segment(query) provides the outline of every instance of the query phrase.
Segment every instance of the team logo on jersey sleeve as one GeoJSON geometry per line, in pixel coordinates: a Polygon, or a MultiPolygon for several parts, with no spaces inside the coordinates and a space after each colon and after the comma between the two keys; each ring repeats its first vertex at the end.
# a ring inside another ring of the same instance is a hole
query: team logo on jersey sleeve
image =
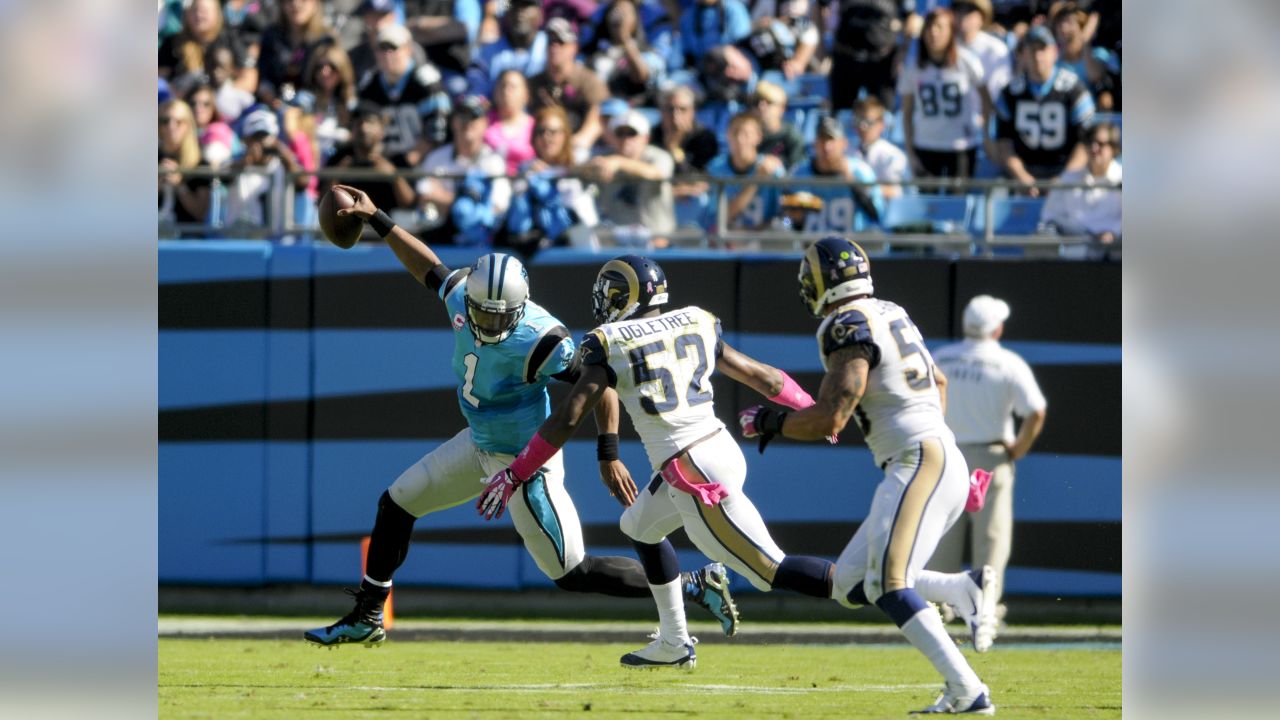
{"type": "Polygon", "coordinates": [[[462,313],[455,313],[452,322],[454,329],[458,331],[462,330],[465,325],[466,320],[462,313]]]}

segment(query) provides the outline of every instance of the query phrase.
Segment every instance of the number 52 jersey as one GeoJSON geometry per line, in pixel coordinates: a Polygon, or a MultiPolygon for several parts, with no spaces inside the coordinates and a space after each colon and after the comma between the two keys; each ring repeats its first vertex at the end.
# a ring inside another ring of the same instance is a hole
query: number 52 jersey
{"type": "Polygon", "coordinates": [[[714,413],[712,388],[710,378],[723,347],[719,320],[711,313],[695,306],[689,306],[650,318],[631,319],[602,325],[585,336],[580,349],[582,364],[603,366],[638,432],[655,471],[667,460],[695,441],[725,427],[714,413]]]}
{"type": "Polygon", "coordinates": [[[869,345],[871,353],[867,385],[853,415],[878,465],[882,465],[908,446],[928,437],[953,438],[942,413],[940,393],[935,381],[933,360],[926,347],[922,336],[903,308],[891,302],[874,298],[860,298],[828,315],[820,325],[817,334],[823,366],[826,370],[831,355],[841,349],[858,345],[869,345]]]}

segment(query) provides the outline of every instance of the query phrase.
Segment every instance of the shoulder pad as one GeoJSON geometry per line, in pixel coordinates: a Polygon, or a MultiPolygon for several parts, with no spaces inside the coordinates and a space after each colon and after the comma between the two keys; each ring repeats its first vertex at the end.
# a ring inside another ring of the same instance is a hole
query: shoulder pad
{"type": "Polygon", "coordinates": [[[822,353],[825,358],[840,349],[861,344],[866,344],[875,347],[868,318],[861,309],[846,309],[832,316],[827,322],[820,339],[822,353]]]}
{"type": "Polygon", "coordinates": [[[435,85],[441,81],[442,77],[439,71],[434,65],[428,63],[419,66],[415,72],[415,79],[421,84],[425,86],[435,85]]]}
{"type": "Polygon", "coordinates": [[[610,387],[616,387],[617,381],[616,373],[608,362],[608,345],[605,333],[602,329],[598,328],[584,335],[578,349],[577,364],[582,366],[595,365],[603,367],[607,374],[610,387]]]}

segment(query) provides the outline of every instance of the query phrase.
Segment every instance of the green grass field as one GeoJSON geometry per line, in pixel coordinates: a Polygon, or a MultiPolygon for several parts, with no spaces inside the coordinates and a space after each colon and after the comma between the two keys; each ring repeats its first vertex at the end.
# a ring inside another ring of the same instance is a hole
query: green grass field
{"type": "MultiPolygon", "coordinates": [[[[299,640],[159,639],[159,717],[166,718],[557,718],[570,715],[594,718],[899,718],[932,702],[942,684],[924,658],[906,645],[780,646],[710,643],[699,645],[697,669],[691,672],[668,670],[629,671],[618,667],[618,657],[645,644],[643,637],[633,644],[453,642],[396,642],[394,633],[382,648],[351,646],[330,650],[313,648],[299,640]]],[[[1121,652],[1116,648],[998,645],[990,654],[965,654],[992,691],[1000,718],[1117,718],[1121,716],[1121,652]]]]}

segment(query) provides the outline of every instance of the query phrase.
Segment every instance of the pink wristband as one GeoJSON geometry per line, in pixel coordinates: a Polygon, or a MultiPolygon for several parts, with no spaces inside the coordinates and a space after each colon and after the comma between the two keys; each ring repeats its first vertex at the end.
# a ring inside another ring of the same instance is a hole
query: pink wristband
{"type": "Polygon", "coordinates": [[[784,387],[777,395],[767,398],[773,402],[797,410],[803,409],[812,406],[815,402],[811,396],[802,388],[784,371],[779,370],[784,380],[784,387]]]}
{"type": "Polygon", "coordinates": [[[542,438],[540,434],[535,434],[511,464],[510,469],[517,479],[522,482],[527,480],[534,474],[550,459],[558,452],[559,448],[552,445],[542,438]]]}

